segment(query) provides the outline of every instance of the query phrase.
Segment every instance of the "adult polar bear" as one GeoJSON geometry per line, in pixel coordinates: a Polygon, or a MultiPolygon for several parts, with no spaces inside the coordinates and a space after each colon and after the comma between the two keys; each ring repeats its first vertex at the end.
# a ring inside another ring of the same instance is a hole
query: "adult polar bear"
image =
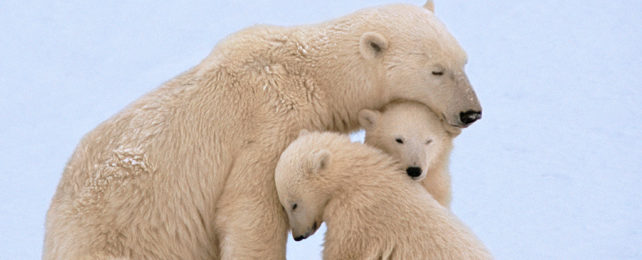
{"type": "Polygon", "coordinates": [[[393,100],[400,99],[414,100],[425,104],[452,125],[464,128],[480,117],[481,107],[463,71],[467,56],[440,21],[429,10],[409,5],[389,5],[360,11],[322,24],[294,27],[256,26],[233,34],[219,43],[208,57],[198,65],[136,101],[86,135],[79,144],[65,169],[47,216],[43,259],[284,259],[288,225],[286,215],[279,203],[274,184],[274,170],[280,154],[302,129],[348,132],[358,127],[358,112],[363,108],[376,109],[393,100]]]}

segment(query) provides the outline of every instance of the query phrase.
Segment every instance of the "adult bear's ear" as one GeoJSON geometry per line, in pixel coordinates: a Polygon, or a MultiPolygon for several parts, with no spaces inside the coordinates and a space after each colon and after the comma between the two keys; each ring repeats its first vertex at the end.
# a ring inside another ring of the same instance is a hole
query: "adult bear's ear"
{"type": "Polygon", "coordinates": [[[366,32],[361,36],[360,41],[359,49],[362,56],[367,59],[373,59],[380,56],[383,52],[387,49],[388,45],[387,39],[382,35],[378,33],[374,32],[366,32]]]}
{"type": "Polygon", "coordinates": [[[432,0],[427,0],[427,1],[424,5],[423,7],[428,10],[434,13],[434,4],[432,0]]]}
{"type": "Polygon", "coordinates": [[[362,127],[367,130],[373,128],[377,122],[380,116],[380,112],[374,110],[364,109],[360,111],[358,116],[358,120],[361,126],[362,127]]]}
{"type": "Polygon", "coordinates": [[[327,150],[323,149],[318,151],[313,152],[310,158],[310,162],[309,164],[311,172],[316,174],[327,168],[330,162],[330,152],[327,150]]]}

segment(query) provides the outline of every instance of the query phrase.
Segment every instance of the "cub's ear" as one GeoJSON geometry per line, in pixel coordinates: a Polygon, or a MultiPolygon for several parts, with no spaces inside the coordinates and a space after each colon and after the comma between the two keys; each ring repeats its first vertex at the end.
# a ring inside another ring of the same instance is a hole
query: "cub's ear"
{"type": "Polygon", "coordinates": [[[383,52],[387,49],[388,45],[387,39],[382,35],[378,33],[374,32],[366,32],[361,36],[360,41],[359,49],[362,56],[367,59],[373,59],[380,56],[383,52]]]}
{"type": "Polygon", "coordinates": [[[323,149],[312,153],[309,164],[311,172],[316,174],[327,168],[330,162],[330,152],[327,150],[323,149]]]}
{"type": "Polygon", "coordinates": [[[426,0],[428,1],[424,4],[424,8],[434,13],[434,4],[432,0],[426,0]]]}
{"type": "Polygon", "coordinates": [[[304,136],[310,134],[310,131],[306,129],[301,129],[298,135],[298,137],[304,136]]]}
{"type": "Polygon", "coordinates": [[[362,127],[367,130],[373,128],[376,124],[379,118],[381,113],[378,111],[366,109],[364,109],[359,112],[358,119],[359,122],[362,127]]]}

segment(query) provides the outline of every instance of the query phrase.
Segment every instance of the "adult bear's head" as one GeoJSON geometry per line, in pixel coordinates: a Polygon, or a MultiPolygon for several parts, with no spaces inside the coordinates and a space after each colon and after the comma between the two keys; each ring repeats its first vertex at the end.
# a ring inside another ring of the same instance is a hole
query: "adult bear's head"
{"type": "Polygon", "coordinates": [[[378,85],[389,100],[405,99],[418,101],[428,106],[450,125],[458,127],[466,127],[481,118],[482,109],[477,97],[464,71],[464,67],[467,62],[466,54],[455,39],[447,30],[445,26],[434,16],[432,1],[428,1],[424,8],[410,5],[393,5],[364,10],[367,14],[359,44],[359,52],[371,69],[383,72],[379,74],[378,85]]]}

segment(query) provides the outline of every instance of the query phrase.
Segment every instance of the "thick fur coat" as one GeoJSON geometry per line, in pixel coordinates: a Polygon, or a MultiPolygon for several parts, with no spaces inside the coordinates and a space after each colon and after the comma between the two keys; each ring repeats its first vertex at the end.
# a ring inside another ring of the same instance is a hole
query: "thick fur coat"
{"type": "Polygon", "coordinates": [[[362,10],[321,24],[291,27],[257,26],[240,31],[221,41],[201,63],[139,99],[83,137],[66,166],[47,215],[43,259],[284,259],[288,226],[286,216],[279,203],[274,183],[274,170],[280,154],[302,128],[331,131],[348,132],[358,127],[358,112],[365,108],[376,109],[395,99],[416,100],[439,112],[452,125],[464,127],[471,123],[460,116],[463,111],[482,110],[463,70],[467,56],[431,11],[412,5],[390,5],[362,10]]]}
{"type": "Polygon", "coordinates": [[[471,231],[446,208],[442,206],[417,182],[408,177],[404,171],[399,170],[394,159],[380,150],[364,144],[350,142],[347,136],[334,133],[304,133],[283,152],[277,165],[275,180],[280,201],[287,213],[295,240],[300,240],[313,234],[323,221],[327,226],[323,255],[325,259],[492,259],[490,253],[471,231]]]}
{"type": "Polygon", "coordinates": [[[449,208],[452,197],[451,177],[449,171],[449,165],[450,155],[453,148],[453,140],[462,130],[449,125],[443,121],[425,105],[415,102],[394,102],[387,105],[379,111],[366,109],[362,110],[359,115],[359,121],[365,129],[365,143],[382,150],[398,160],[402,170],[406,171],[410,177],[417,181],[443,206],[449,208]],[[416,169],[417,173],[412,172],[413,168],[416,169]]]}

